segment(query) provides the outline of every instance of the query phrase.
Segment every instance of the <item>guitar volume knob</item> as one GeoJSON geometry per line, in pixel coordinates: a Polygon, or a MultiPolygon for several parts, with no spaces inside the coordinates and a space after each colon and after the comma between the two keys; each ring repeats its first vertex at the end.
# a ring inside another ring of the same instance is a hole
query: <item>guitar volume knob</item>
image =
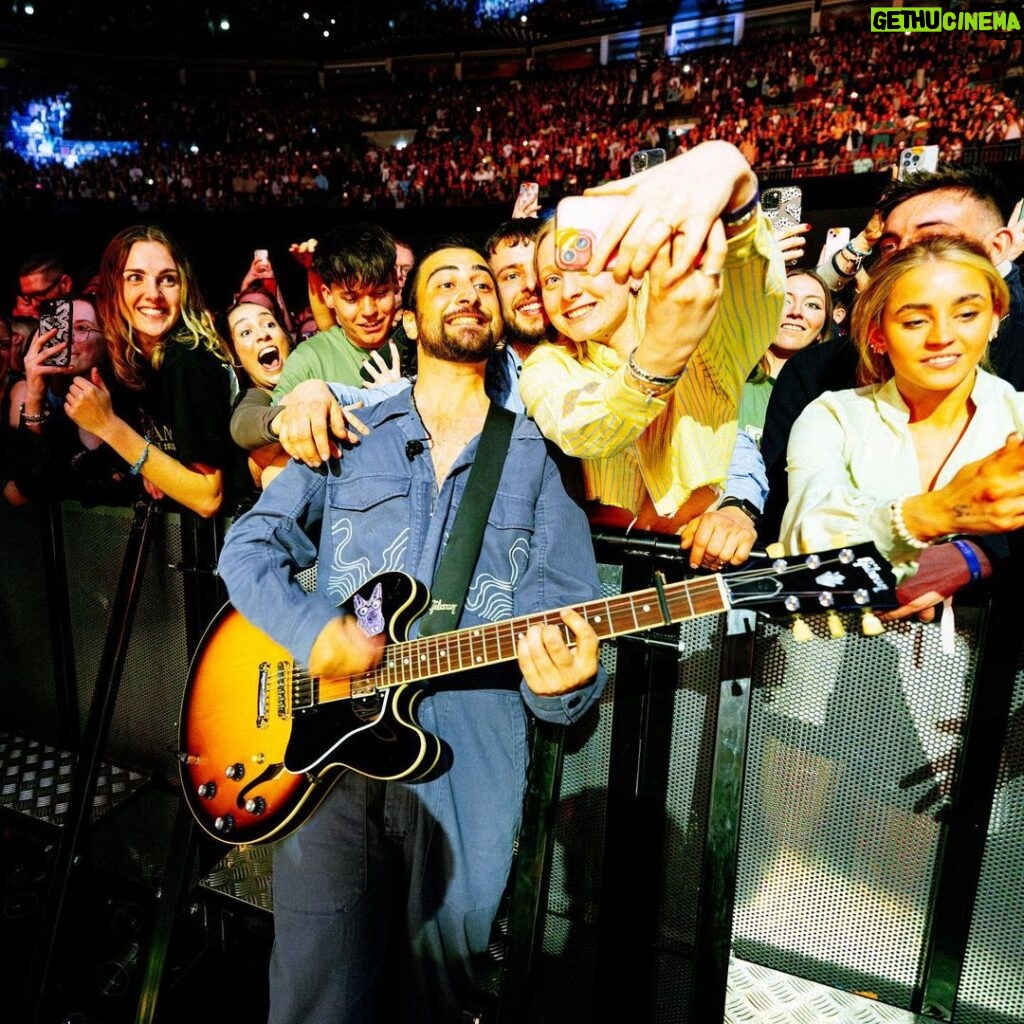
{"type": "Polygon", "coordinates": [[[263,814],[266,809],[266,800],[261,796],[248,799],[245,803],[245,810],[249,813],[256,816],[263,814]]]}
{"type": "Polygon", "coordinates": [[[245,767],[241,762],[237,762],[227,766],[225,770],[225,776],[230,779],[237,781],[242,779],[245,774],[245,767]]]}
{"type": "Polygon", "coordinates": [[[197,792],[200,797],[204,799],[212,799],[216,796],[217,790],[217,784],[212,780],[211,780],[202,784],[197,788],[197,792]]]}
{"type": "Polygon", "coordinates": [[[213,822],[213,826],[216,831],[225,834],[229,833],[234,829],[235,821],[231,814],[217,817],[213,822]]]}

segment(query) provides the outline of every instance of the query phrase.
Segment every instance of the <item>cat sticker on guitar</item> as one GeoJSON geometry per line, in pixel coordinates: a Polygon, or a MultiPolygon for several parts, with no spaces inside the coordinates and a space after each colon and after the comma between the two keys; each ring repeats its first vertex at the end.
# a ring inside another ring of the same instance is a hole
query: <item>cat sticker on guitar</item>
{"type": "MultiPolygon", "coordinates": [[[[388,642],[379,665],[363,675],[337,679],[312,677],[280,646],[227,605],[209,627],[190,667],[179,719],[179,767],[185,801],[201,827],[214,838],[233,844],[249,844],[282,838],[305,822],[343,771],[353,770],[380,780],[421,780],[438,766],[441,741],[419,727],[414,710],[430,679],[515,659],[518,636],[534,623],[553,623],[566,632],[558,609],[409,640],[411,626],[430,606],[430,590],[403,572],[388,572],[367,580],[346,606],[368,635],[386,634],[388,642]]],[[[898,605],[892,570],[869,543],[831,552],[770,560],[762,567],[668,583],[658,579],[653,588],[599,599],[575,607],[603,639],[738,608],[790,614],[849,609],[890,608],[898,605]]]]}

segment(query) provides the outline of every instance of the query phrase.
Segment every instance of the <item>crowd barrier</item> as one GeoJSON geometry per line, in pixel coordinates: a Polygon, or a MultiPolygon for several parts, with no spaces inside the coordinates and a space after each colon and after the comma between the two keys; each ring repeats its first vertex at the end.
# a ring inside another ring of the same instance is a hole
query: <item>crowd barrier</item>
{"type": "MultiPolygon", "coordinates": [[[[840,616],[846,635],[837,636],[824,617],[808,619],[812,638],[798,643],[789,623],[733,611],[621,638],[603,649],[610,683],[597,712],[568,731],[535,736],[535,768],[510,902],[495,932],[493,981],[480,1020],[544,1022],[771,1020],[949,1020],[967,1024],[1004,1024],[1024,1018],[1024,892],[1018,867],[1024,860],[1024,679],[1012,594],[996,590],[957,608],[952,635],[936,624],[894,623],[880,636],[863,636],[857,615],[840,616]]],[[[158,1018],[167,952],[184,901],[195,904],[207,879],[247,854],[198,846],[175,792],[177,715],[191,652],[221,598],[215,569],[218,529],[186,515],[70,506],[0,510],[5,572],[0,577],[0,684],[5,695],[0,730],[5,825],[42,817],[58,836],[38,947],[24,978],[24,1021],[47,1020],[65,966],[57,952],[79,863],[105,859],[161,899],[135,955],[136,1021],[158,1018]],[[154,811],[138,793],[159,792],[154,811]],[[109,809],[109,826],[93,825],[109,809]]],[[[670,540],[594,532],[606,596],[650,586],[654,572],[678,579],[685,569],[670,540]]],[[[267,916],[269,880],[262,865],[251,914],[267,916]]]]}

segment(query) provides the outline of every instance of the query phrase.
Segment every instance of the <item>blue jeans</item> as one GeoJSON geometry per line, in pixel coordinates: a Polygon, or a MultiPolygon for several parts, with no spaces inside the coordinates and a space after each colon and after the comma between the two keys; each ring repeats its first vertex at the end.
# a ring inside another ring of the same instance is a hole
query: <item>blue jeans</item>
{"type": "Polygon", "coordinates": [[[418,714],[424,728],[446,740],[453,753],[450,769],[426,783],[380,782],[347,771],[309,821],[274,847],[275,942],[271,963],[271,1024],[370,1024],[376,1011],[380,1020],[445,1024],[458,1021],[461,1008],[473,991],[474,960],[484,955],[510,867],[513,845],[519,827],[527,766],[526,713],[518,691],[452,690],[432,694],[422,700],[418,714]]]}

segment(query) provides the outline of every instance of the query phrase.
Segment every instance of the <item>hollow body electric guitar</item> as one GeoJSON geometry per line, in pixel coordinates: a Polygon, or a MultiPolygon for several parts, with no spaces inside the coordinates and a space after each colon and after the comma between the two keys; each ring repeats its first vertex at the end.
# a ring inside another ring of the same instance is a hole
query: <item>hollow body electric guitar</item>
{"type": "MultiPolygon", "coordinates": [[[[348,605],[368,633],[385,633],[388,641],[381,663],[366,674],[340,679],[310,677],[287,652],[228,605],[211,624],[191,665],[179,719],[179,765],[185,800],[202,828],[217,839],[237,845],[285,837],[309,816],[346,768],[379,779],[422,779],[439,764],[441,741],[418,726],[414,711],[429,679],[515,659],[518,636],[534,623],[554,623],[572,640],[556,610],[407,641],[410,626],[429,606],[429,590],[404,573],[394,572],[375,576],[361,587],[348,605]]],[[[895,586],[889,565],[868,544],[820,554],[770,561],[764,568],[668,583],[659,578],[654,588],[598,599],[575,607],[603,639],[736,608],[749,608],[784,614],[896,605],[895,586]]]]}

